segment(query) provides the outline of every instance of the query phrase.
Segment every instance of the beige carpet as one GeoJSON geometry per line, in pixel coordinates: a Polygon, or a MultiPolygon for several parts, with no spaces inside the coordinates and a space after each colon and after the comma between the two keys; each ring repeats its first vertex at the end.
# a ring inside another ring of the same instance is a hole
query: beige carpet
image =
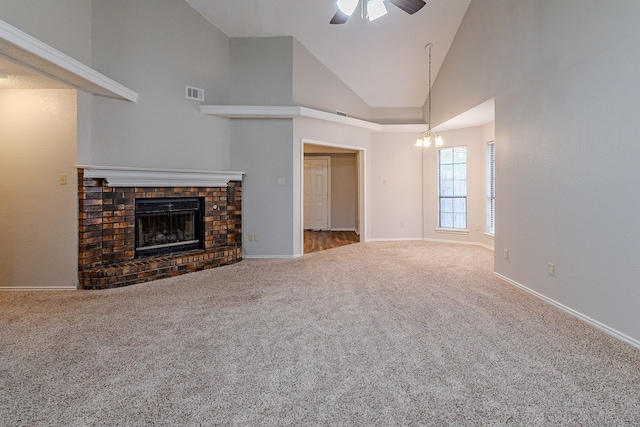
{"type": "Polygon", "coordinates": [[[482,248],[420,242],[360,243],[309,255],[297,260],[245,260],[235,265],[131,287],[102,291],[0,293],[0,426],[183,425],[577,425],[591,426],[640,425],[640,351],[619,341],[493,277],[491,252],[482,248]]]}

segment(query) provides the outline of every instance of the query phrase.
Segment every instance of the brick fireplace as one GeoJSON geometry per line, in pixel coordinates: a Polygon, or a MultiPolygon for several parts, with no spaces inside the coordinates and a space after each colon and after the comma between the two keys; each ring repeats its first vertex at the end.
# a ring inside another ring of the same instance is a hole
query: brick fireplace
{"type": "Polygon", "coordinates": [[[234,263],[242,260],[241,229],[242,173],[222,173],[179,171],[163,171],[146,169],[78,167],[79,235],[79,251],[78,264],[79,286],[84,289],[106,289],[141,283],[234,263]],[[202,241],[201,248],[156,256],[136,257],[136,201],[166,199],[188,198],[202,200],[202,241]]]}

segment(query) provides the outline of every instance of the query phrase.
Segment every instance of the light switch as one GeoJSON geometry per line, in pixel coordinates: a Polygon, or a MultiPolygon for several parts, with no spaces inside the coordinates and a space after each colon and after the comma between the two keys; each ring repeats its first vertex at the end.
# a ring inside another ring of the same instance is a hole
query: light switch
{"type": "Polygon", "coordinates": [[[66,185],[67,183],[67,178],[66,174],[60,174],[59,177],[59,184],[62,185],[66,185]]]}
{"type": "Polygon", "coordinates": [[[277,181],[277,184],[280,186],[284,186],[286,182],[285,178],[283,177],[279,177],[277,181]]]}

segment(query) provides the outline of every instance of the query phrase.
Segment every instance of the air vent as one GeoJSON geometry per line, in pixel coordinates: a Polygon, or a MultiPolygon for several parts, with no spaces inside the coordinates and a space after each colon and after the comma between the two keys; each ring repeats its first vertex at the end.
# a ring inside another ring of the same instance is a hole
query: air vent
{"type": "Polygon", "coordinates": [[[336,111],[336,114],[340,116],[347,117],[347,113],[342,111],[336,111]]]}
{"type": "Polygon", "coordinates": [[[186,86],[186,98],[189,99],[200,101],[204,101],[204,90],[202,89],[197,88],[188,86],[186,86]]]}

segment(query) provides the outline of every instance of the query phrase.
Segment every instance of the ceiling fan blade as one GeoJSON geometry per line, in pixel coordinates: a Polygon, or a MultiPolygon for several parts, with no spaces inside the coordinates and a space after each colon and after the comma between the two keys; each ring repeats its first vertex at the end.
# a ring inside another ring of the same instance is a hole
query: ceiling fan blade
{"type": "Polygon", "coordinates": [[[409,14],[413,14],[420,10],[426,3],[422,0],[390,0],[388,1],[409,14]]]}
{"type": "Polygon", "coordinates": [[[331,20],[329,24],[342,24],[346,23],[349,18],[349,15],[344,14],[342,11],[338,10],[331,20]]]}

